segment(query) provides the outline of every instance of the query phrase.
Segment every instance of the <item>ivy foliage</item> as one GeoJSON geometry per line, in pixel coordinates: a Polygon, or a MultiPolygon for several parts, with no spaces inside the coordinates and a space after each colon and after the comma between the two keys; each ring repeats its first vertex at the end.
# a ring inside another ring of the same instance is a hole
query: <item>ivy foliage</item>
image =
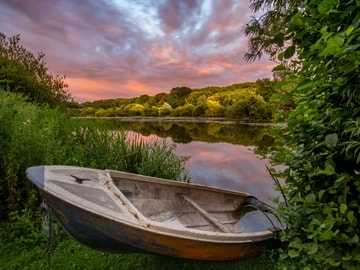
{"type": "Polygon", "coordinates": [[[250,48],[246,58],[251,61],[260,56],[262,52],[267,52],[281,63],[280,69],[290,69],[297,77],[297,83],[291,93],[299,102],[296,109],[287,120],[287,126],[275,137],[282,142],[282,147],[276,149],[273,156],[273,162],[287,164],[287,169],[278,175],[285,178],[283,189],[285,200],[279,203],[279,213],[283,218],[286,228],[281,238],[285,245],[280,251],[279,268],[284,269],[357,269],[360,264],[360,123],[360,5],[360,1],[322,0],[310,0],[306,1],[284,0],[266,1],[252,1],[257,10],[262,7],[267,8],[267,13],[261,18],[247,25],[247,33],[250,38],[250,48]],[[281,22],[269,19],[275,14],[281,18],[281,22]],[[280,3],[282,8],[275,10],[280,3]]]}

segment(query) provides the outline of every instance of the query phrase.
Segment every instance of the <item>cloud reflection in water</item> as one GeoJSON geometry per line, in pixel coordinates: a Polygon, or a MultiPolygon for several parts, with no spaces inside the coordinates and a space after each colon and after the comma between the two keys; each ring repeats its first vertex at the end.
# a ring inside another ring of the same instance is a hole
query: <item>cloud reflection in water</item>
{"type": "Polygon", "coordinates": [[[246,192],[250,193],[263,200],[267,200],[271,197],[278,195],[273,186],[273,182],[266,169],[266,161],[259,158],[253,151],[253,147],[248,147],[226,143],[217,143],[215,144],[203,142],[192,142],[188,144],[177,144],[177,152],[182,155],[190,155],[191,157],[187,164],[191,177],[193,183],[246,192]]]}
{"type": "MultiPolygon", "coordinates": [[[[212,143],[193,141],[186,144],[177,144],[176,152],[181,155],[191,156],[186,166],[190,173],[192,182],[198,184],[223,188],[238,191],[247,192],[265,201],[269,201],[270,197],[278,196],[278,194],[274,189],[273,181],[266,169],[266,161],[254,154],[253,147],[238,145],[227,143],[212,143]]],[[[139,135],[146,141],[159,140],[165,140],[154,135],[146,136],[139,135]]],[[[129,132],[128,135],[133,136],[134,132],[129,132]]],[[[166,141],[172,141],[168,137],[166,141]]]]}

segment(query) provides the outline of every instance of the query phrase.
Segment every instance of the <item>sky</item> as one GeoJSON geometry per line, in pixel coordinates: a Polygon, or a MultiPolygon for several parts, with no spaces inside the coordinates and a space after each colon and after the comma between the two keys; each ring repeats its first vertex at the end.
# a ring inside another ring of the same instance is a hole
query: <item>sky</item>
{"type": "Polygon", "coordinates": [[[173,87],[184,86],[192,88],[200,88],[208,86],[224,86],[266,78],[272,78],[272,68],[276,65],[265,57],[258,61],[251,63],[244,61],[243,57],[248,47],[248,41],[244,34],[243,29],[253,15],[249,8],[250,0],[73,0],[0,0],[0,29],[8,38],[20,33],[20,44],[35,55],[39,52],[44,52],[46,65],[52,75],[66,76],[65,81],[76,101],[81,102],[104,99],[137,97],[144,94],[153,95],[163,92],[169,92],[173,87]]]}

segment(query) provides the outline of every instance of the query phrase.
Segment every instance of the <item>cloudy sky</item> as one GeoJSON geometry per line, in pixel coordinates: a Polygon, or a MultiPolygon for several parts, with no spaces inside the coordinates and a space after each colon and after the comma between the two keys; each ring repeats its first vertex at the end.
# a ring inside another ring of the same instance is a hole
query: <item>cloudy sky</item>
{"type": "Polygon", "coordinates": [[[245,62],[243,56],[247,49],[247,40],[243,33],[243,28],[252,16],[249,9],[249,0],[63,0],[0,0],[0,31],[9,37],[20,34],[21,44],[33,53],[44,52],[47,66],[53,75],[66,75],[66,81],[73,96],[79,102],[122,97],[133,97],[145,94],[154,95],[161,92],[168,92],[175,86],[187,86],[193,88],[209,86],[222,86],[265,78],[271,78],[274,64],[265,58],[252,64],[245,62]]]}

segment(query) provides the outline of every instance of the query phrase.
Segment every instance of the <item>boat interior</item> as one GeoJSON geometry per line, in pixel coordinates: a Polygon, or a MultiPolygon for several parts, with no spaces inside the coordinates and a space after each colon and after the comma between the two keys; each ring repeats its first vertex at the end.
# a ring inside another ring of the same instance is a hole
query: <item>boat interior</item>
{"type": "Polygon", "coordinates": [[[255,212],[258,216],[264,217],[264,214],[251,207],[247,207],[245,201],[246,197],[236,194],[221,192],[205,189],[191,188],[173,185],[165,185],[157,183],[130,180],[125,178],[111,176],[113,181],[116,186],[137,209],[146,217],[151,220],[176,226],[214,232],[237,233],[244,232],[257,231],[256,226],[245,226],[249,219],[254,219],[255,212]]]}

